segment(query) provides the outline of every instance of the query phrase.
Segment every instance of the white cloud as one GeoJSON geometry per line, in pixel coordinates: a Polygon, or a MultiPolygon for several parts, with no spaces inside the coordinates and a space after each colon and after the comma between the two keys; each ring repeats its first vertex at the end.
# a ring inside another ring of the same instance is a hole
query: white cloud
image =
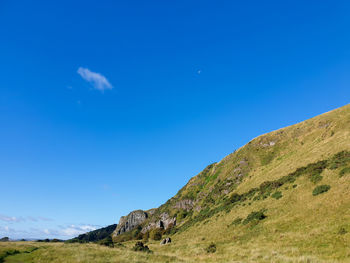
{"type": "Polygon", "coordinates": [[[35,217],[31,216],[23,217],[22,216],[18,217],[5,215],[0,214],[0,221],[16,223],[28,221],[36,222],[43,221],[53,221],[52,219],[44,217],[39,216],[35,217]]]}
{"type": "Polygon", "coordinates": [[[21,217],[8,216],[4,215],[0,215],[0,219],[1,221],[10,222],[20,222],[25,221],[25,219],[21,217]]]}
{"type": "Polygon", "coordinates": [[[61,231],[61,235],[69,237],[73,237],[81,234],[95,230],[99,227],[98,226],[90,225],[70,225],[66,227],[63,227],[61,231]]]}
{"type": "Polygon", "coordinates": [[[109,82],[106,77],[102,75],[99,73],[93,72],[86,68],[80,67],[79,68],[77,71],[77,72],[83,79],[92,84],[94,88],[101,91],[102,92],[107,89],[112,89],[113,87],[109,82]]]}

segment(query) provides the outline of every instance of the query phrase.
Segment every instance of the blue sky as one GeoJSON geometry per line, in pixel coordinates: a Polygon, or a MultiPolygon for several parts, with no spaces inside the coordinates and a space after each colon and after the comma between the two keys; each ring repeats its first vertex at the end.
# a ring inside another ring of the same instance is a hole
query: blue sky
{"type": "Polygon", "coordinates": [[[348,103],[350,96],[350,1],[250,1],[19,1],[1,0],[0,5],[0,176],[1,181],[0,202],[0,235],[15,238],[70,237],[88,230],[118,222],[119,217],[135,209],[147,209],[161,205],[208,164],[219,160],[258,135],[304,120],[348,103]]]}

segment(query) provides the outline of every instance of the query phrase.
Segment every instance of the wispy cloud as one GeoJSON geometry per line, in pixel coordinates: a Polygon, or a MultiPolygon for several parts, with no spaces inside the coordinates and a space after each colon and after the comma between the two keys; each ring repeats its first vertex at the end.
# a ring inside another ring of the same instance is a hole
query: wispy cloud
{"type": "Polygon", "coordinates": [[[77,71],[77,72],[82,78],[88,82],[96,89],[101,91],[102,92],[107,89],[112,89],[113,87],[107,79],[106,77],[99,73],[93,72],[91,71],[87,68],[79,67],[79,68],[77,71]]]}
{"type": "Polygon", "coordinates": [[[0,215],[0,219],[1,221],[10,222],[22,222],[26,220],[22,217],[9,216],[5,215],[0,215]]]}
{"type": "Polygon", "coordinates": [[[50,221],[54,221],[53,219],[40,216],[35,217],[31,216],[29,216],[26,218],[30,221],[36,222],[43,221],[49,222],[50,221]]]}
{"type": "Polygon", "coordinates": [[[48,218],[40,216],[25,216],[27,217],[22,216],[18,217],[14,216],[11,216],[0,214],[0,221],[2,221],[12,223],[10,222],[15,223],[29,221],[35,222],[44,221],[53,221],[53,219],[48,218]]]}

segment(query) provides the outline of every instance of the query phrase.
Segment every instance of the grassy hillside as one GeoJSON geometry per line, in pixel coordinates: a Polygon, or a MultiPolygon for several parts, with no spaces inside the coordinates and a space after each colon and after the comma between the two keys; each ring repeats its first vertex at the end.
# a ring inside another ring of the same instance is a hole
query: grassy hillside
{"type": "MultiPolygon", "coordinates": [[[[50,262],[212,262],[350,262],[350,105],[343,107],[295,125],[278,130],[258,137],[217,163],[209,165],[201,173],[194,177],[173,197],[155,211],[142,227],[160,218],[164,213],[172,217],[176,217],[176,225],[161,231],[163,236],[171,236],[173,243],[160,246],[158,241],[153,241],[148,232],[143,235],[128,235],[143,239],[154,253],[135,252],[131,249],[136,241],[130,241],[119,244],[114,248],[107,248],[95,245],[67,244],[50,244],[31,253],[33,255],[44,253],[52,258],[50,262]],[[89,257],[95,259],[85,261],[77,257],[89,257]],[[63,255],[60,259],[53,255],[63,255]]],[[[45,262],[38,260],[34,262],[45,262]]]]}

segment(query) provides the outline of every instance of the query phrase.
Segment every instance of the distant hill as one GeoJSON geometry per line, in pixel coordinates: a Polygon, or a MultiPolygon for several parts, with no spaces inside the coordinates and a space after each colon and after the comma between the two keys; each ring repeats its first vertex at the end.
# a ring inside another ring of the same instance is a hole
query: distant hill
{"type": "Polygon", "coordinates": [[[95,242],[100,241],[108,237],[110,237],[114,230],[116,229],[117,225],[118,224],[115,224],[102,228],[92,231],[88,232],[89,233],[82,234],[75,238],[71,239],[65,242],[72,243],[76,243],[76,242],[80,243],[95,242]]]}

